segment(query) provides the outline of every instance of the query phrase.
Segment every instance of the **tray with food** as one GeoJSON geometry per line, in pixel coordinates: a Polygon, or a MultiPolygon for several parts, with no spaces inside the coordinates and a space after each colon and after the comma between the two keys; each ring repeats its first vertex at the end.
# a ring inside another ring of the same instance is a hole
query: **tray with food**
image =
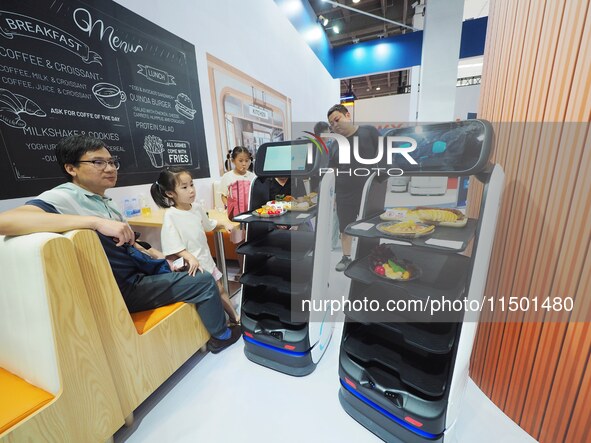
{"type": "Polygon", "coordinates": [[[377,225],[376,228],[379,232],[390,236],[408,238],[416,238],[430,235],[435,230],[435,226],[431,224],[427,224],[419,222],[415,222],[413,219],[400,222],[394,221],[384,222],[377,225]]]}
{"type": "Polygon", "coordinates": [[[420,276],[421,272],[417,266],[406,260],[397,258],[388,246],[384,245],[380,245],[375,248],[372,251],[369,258],[369,262],[371,270],[374,274],[380,277],[392,280],[407,281],[415,280],[420,276]]]}
{"type": "Polygon", "coordinates": [[[296,198],[292,198],[290,207],[286,210],[297,212],[306,212],[312,209],[317,206],[317,193],[313,192],[304,196],[296,198]]]}
{"type": "Polygon", "coordinates": [[[292,202],[291,206],[288,210],[296,212],[306,212],[316,207],[318,205],[314,204],[310,204],[309,202],[303,201],[301,202],[295,201],[293,202],[292,202]]]}
{"type": "Polygon", "coordinates": [[[403,221],[407,218],[407,214],[410,210],[407,208],[392,208],[387,210],[379,216],[381,220],[388,221],[403,221]]]}
{"type": "Polygon", "coordinates": [[[392,208],[379,215],[381,220],[388,221],[403,221],[412,220],[419,222],[436,226],[457,227],[462,227],[466,226],[468,219],[460,210],[453,208],[416,207],[414,208],[392,208]]]}
{"type": "Polygon", "coordinates": [[[270,207],[276,208],[277,209],[290,210],[291,207],[293,202],[290,200],[273,200],[266,202],[265,206],[270,207]]]}
{"type": "Polygon", "coordinates": [[[278,217],[286,213],[287,211],[284,206],[278,205],[273,205],[267,204],[253,211],[252,214],[259,217],[267,218],[274,217],[278,217]]]}
{"type": "Polygon", "coordinates": [[[418,220],[421,222],[438,226],[455,227],[462,227],[466,226],[468,219],[460,210],[452,208],[417,207],[407,212],[407,217],[418,220]]]}

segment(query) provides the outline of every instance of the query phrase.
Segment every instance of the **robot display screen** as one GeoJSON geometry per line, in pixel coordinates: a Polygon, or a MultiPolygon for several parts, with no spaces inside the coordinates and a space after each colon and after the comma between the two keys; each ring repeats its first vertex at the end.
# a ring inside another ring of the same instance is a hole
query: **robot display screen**
{"type": "Polygon", "coordinates": [[[401,157],[397,157],[397,165],[407,173],[433,172],[438,173],[474,173],[485,165],[490,155],[491,144],[490,139],[490,131],[483,121],[477,120],[468,120],[464,121],[424,125],[393,130],[384,135],[408,136],[415,140],[417,147],[410,155],[417,165],[411,165],[401,157]]]}
{"type": "Polygon", "coordinates": [[[290,145],[267,146],[266,153],[264,160],[263,170],[265,173],[269,173],[283,171],[302,171],[306,170],[306,166],[308,150],[308,144],[290,145]]]}

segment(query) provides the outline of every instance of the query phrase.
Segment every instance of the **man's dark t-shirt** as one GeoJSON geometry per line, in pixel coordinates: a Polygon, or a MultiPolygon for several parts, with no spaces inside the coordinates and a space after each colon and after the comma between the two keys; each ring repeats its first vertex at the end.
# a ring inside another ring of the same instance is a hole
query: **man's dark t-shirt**
{"type": "Polygon", "coordinates": [[[352,135],[346,138],[349,142],[351,151],[351,163],[346,165],[340,165],[337,151],[333,156],[330,164],[333,169],[338,169],[339,173],[335,178],[336,201],[349,202],[356,201],[359,205],[363,188],[368,176],[355,176],[354,171],[357,168],[370,169],[379,165],[365,165],[356,161],[353,151],[354,147],[354,139],[358,138],[359,153],[361,158],[366,159],[370,159],[375,158],[378,151],[379,132],[374,126],[364,125],[358,127],[357,131],[352,135]],[[349,176],[349,170],[352,170],[349,176]]]}

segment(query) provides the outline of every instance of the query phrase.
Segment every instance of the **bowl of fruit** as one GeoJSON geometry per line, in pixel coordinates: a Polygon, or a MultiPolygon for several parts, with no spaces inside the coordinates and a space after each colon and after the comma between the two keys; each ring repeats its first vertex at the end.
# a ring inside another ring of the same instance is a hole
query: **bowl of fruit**
{"type": "Polygon", "coordinates": [[[388,245],[379,245],[371,251],[369,263],[370,268],[373,273],[378,276],[386,279],[400,281],[411,281],[417,279],[420,275],[420,269],[412,263],[406,260],[397,258],[388,245]]]}

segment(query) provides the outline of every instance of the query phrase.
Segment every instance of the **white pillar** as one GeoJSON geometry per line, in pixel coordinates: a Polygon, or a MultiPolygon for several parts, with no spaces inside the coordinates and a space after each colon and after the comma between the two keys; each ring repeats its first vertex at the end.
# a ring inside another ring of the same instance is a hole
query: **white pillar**
{"type": "MultiPolygon", "coordinates": [[[[420,64],[416,66],[411,67],[409,75],[411,88],[410,93],[410,102],[408,118],[408,122],[415,122],[418,118],[418,109],[419,97],[418,93],[420,80],[421,69],[420,64]]],[[[423,13],[425,8],[424,1],[426,0],[417,0],[417,2],[413,3],[414,12],[412,24],[415,29],[423,30],[424,26],[424,17],[423,13]]]]}
{"type": "Polygon", "coordinates": [[[451,121],[454,117],[454,111],[457,75],[463,16],[464,0],[427,0],[423,36],[419,99],[418,104],[418,121],[424,122],[451,121]]]}
{"type": "Polygon", "coordinates": [[[413,122],[417,121],[418,117],[418,112],[419,96],[418,91],[420,80],[420,66],[413,66],[410,70],[410,82],[411,86],[408,121],[413,122]]]}

